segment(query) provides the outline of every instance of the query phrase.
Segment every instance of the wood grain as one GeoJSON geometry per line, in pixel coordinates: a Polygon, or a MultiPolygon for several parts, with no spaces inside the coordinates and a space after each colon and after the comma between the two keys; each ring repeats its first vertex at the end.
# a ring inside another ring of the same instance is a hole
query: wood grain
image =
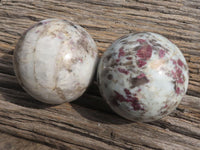
{"type": "Polygon", "coordinates": [[[79,24],[88,30],[88,32],[92,35],[96,42],[100,51],[101,52],[105,51],[108,46],[116,39],[125,34],[133,32],[143,32],[148,31],[160,33],[168,38],[177,45],[182,51],[187,60],[190,71],[190,81],[188,94],[200,96],[200,39],[200,2],[193,0],[192,1],[186,0],[167,1],[159,0],[115,0],[111,1],[89,0],[63,0],[59,1],[53,0],[44,1],[36,0],[37,1],[29,0],[26,1],[22,0],[2,0],[0,7],[0,49],[1,61],[0,65],[1,69],[0,71],[4,73],[13,75],[11,55],[18,39],[23,32],[29,27],[38,21],[49,18],[59,18],[71,20],[79,24]]]}
{"type": "MultiPolygon", "coordinates": [[[[93,110],[90,108],[86,108],[77,104],[70,104],[66,103],[58,106],[50,106],[37,102],[32,99],[25,93],[14,90],[8,94],[7,89],[1,88],[0,115],[0,131],[37,142],[39,142],[58,149],[135,149],[200,149],[200,108],[199,99],[191,96],[186,96],[177,110],[171,115],[153,123],[135,123],[125,120],[113,113],[105,112],[101,109],[100,112],[97,107],[93,110]],[[15,95],[20,95],[20,98],[15,95]]],[[[103,101],[100,97],[92,98],[86,95],[81,99],[89,101],[103,101]]]]}
{"type": "Polygon", "coordinates": [[[39,143],[37,143],[27,140],[19,138],[3,133],[0,132],[0,149],[3,150],[20,150],[24,149],[25,150],[25,149],[30,150],[55,150],[55,149],[39,143]]]}
{"type": "MultiPolygon", "coordinates": [[[[154,149],[158,150],[163,149],[169,150],[174,149],[179,150],[196,150],[200,149],[200,97],[200,66],[200,0],[194,0],[103,0],[41,0],[1,0],[0,3],[0,132],[2,132],[0,140],[0,149],[4,148],[10,143],[8,139],[13,139],[13,145],[20,149],[49,149],[70,149],[74,150],[81,149],[85,150],[92,149],[102,150],[123,149],[145,150],[154,149]],[[113,113],[107,105],[101,98],[95,81],[81,98],[70,104],[66,103],[58,106],[47,105],[37,101],[24,92],[18,83],[14,74],[12,63],[13,51],[18,40],[25,30],[38,21],[48,18],[58,18],[70,20],[84,27],[92,36],[96,42],[101,55],[114,40],[125,34],[133,32],[144,32],[148,31],[160,33],[168,38],[180,48],[186,58],[189,68],[190,79],[188,92],[175,112],[169,116],[155,122],[149,123],[136,123],[125,120],[113,113]],[[18,139],[17,137],[23,138],[27,140],[18,139]]],[[[7,150],[14,148],[8,146],[7,150]]]]}

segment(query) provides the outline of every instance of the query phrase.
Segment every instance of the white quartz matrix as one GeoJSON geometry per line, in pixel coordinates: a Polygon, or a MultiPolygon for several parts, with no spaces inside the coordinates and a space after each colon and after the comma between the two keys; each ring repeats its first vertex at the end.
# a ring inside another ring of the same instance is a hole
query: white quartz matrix
{"type": "Polygon", "coordinates": [[[158,34],[148,32],[146,33],[130,34],[115,41],[107,50],[103,55],[98,66],[98,83],[101,94],[113,110],[121,116],[130,120],[147,122],[159,119],[171,113],[178,105],[186,92],[188,85],[188,67],[184,57],[178,48],[166,38],[158,34]]]}
{"type": "Polygon", "coordinates": [[[60,104],[60,103],[73,101],[82,95],[88,86],[92,79],[95,68],[97,62],[98,54],[95,42],[93,40],[89,34],[81,27],[69,21],[56,19],[48,19],[40,22],[35,25],[26,31],[19,41],[16,48],[14,52],[14,67],[17,78],[23,88],[32,96],[38,100],[46,103],[53,104],[60,104]]]}

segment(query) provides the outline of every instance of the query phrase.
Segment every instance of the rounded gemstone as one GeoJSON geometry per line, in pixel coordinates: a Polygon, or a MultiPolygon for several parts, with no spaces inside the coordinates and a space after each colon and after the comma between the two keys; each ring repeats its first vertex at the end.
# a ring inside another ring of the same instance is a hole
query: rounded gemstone
{"type": "Polygon", "coordinates": [[[100,91],[103,97],[114,111],[121,116],[130,120],[147,122],[159,119],[171,113],[178,105],[186,92],[188,85],[188,67],[185,59],[178,47],[161,35],[154,33],[149,32],[145,33],[130,34],[122,37],[115,41],[107,50],[103,55],[98,66],[98,82],[100,91]]]}
{"type": "Polygon", "coordinates": [[[89,34],[81,27],[69,21],[56,19],[48,19],[40,22],[36,24],[26,31],[19,41],[16,48],[14,52],[14,66],[16,75],[18,80],[23,88],[31,95],[38,100],[46,103],[53,104],[60,104],[60,103],[73,101],[82,95],[88,86],[92,79],[96,64],[98,56],[98,52],[95,43],[89,34]]]}

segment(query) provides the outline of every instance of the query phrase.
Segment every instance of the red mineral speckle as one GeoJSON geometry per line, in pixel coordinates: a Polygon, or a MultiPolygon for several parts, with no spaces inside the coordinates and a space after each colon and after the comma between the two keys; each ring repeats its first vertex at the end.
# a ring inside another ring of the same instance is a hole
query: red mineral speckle
{"type": "Polygon", "coordinates": [[[126,57],[127,60],[132,60],[132,57],[126,57]]]}
{"type": "Polygon", "coordinates": [[[182,78],[178,78],[177,83],[183,84],[184,82],[184,80],[182,78]]]}
{"type": "Polygon", "coordinates": [[[144,66],[145,64],[146,66],[146,62],[143,60],[139,60],[138,59],[137,64],[139,68],[144,66]]]}
{"type": "Polygon", "coordinates": [[[144,46],[140,49],[138,50],[136,55],[140,58],[146,60],[147,60],[151,57],[152,53],[152,47],[150,45],[146,45],[144,46]]]}
{"type": "Polygon", "coordinates": [[[179,94],[180,94],[180,88],[178,87],[176,87],[176,93],[179,94]]]}
{"type": "Polygon", "coordinates": [[[127,98],[126,98],[122,95],[116,91],[114,91],[116,95],[115,98],[116,96],[117,101],[124,102],[130,102],[132,106],[135,111],[140,110],[144,110],[144,107],[143,109],[139,103],[139,101],[137,97],[132,97],[130,91],[128,89],[124,89],[125,93],[127,98]]]}
{"type": "Polygon", "coordinates": [[[116,62],[119,62],[120,60],[121,59],[116,59],[116,62]]]}
{"type": "Polygon", "coordinates": [[[174,65],[176,65],[176,61],[173,59],[171,59],[174,65]]]}
{"type": "Polygon", "coordinates": [[[180,67],[184,66],[183,62],[182,62],[179,58],[177,62],[180,67]]]}
{"type": "Polygon", "coordinates": [[[177,76],[180,78],[182,74],[182,70],[179,68],[177,68],[176,71],[177,76]]]}
{"type": "Polygon", "coordinates": [[[146,42],[144,39],[139,39],[136,41],[140,43],[140,44],[146,42]]]}
{"type": "Polygon", "coordinates": [[[139,68],[144,66],[145,64],[146,66],[146,60],[150,59],[150,58],[152,54],[152,47],[149,45],[144,45],[143,47],[138,50],[137,51],[136,55],[140,58],[137,62],[137,64],[139,68]]]}
{"type": "Polygon", "coordinates": [[[116,91],[113,92],[117,95],[114,97],[116,97],[118,101],[123,102],[121,101],[126,101],[126,99],[122,96],[124,95],[122,95],[116,91]]]}
{"type": "Polygon", "coordinates": [[[174,65],[175,65],[174,69],[176,69],[171,71],[171,76],[176,82],[180,84],[184,84],[184,80],[185,82],[184,77],[182,71],[180,67],[182,67],[184,65],[181,60],[179,62],[179,59],[176,63],[176,61],[172,59],[174,65]]]}
{"type": "Polygon", "coordinates": [[[123,73],[127,75],[129,73],[126,69],[118,68],[118,71],[121,73],[123,73]]]}
{"type": "Polygon", "coordinates": [[[139,79],[140,79],[146,76],[144,75],[146,74],[142,73],[138,76],[136,77],[139,79]]]}
{"type": "Polygon", "coordinates": [[[127,89],[125,87],[124,92],[125,92],[127,97],[130,97],[131,96],[131,92],[127,89]]]}
{"type": "Polygon", "coordinates": [[[171,74],[172,72],[172,76],[175,80],[176,78],[176,74],[172,69],[171,74]]]}
{"type": "Polygon", "coordinates": [[[78,61],[82,63],[83,63],[83,59],[81,58],[77,58],[78,61]]]}
{"type": "Polygon", "coordinates": [[[166,103],[165,106],[162,108],[167,108],[168,106],[166,103]]]}
{"type": "Polygon", "coordinates": [[[162,107],[161,107],[160,111],[161,109],[161,114],[163,114],[163,115],[167,113],[168,111],[168,105],[166,104],[162,107]]]}
{"type": "Polygon", "coordinates": [[[139,98],[135,97],[134,102],[133,101],[132,105],[135,111],[136,109],[136,111],[139,110],[144,110],[144,108],[142,108],[138,101],[138,99],[139,98]]]}
{"type": "Polygon", "coordinates": [[[162,48],[159,52],[159,57],[162,58],[165,56],[165,52],[162,48]]]}
{"type": "Polygon", "coordinates": [[[184,82],[183,78],[179,78],[175,81],[177,81],[177,83],[183,84],[184,82]]]}
{"type": "Polygon", "coordinates": [[[182,70],[179,68],[177,68],[175,73],[172,69],[172,73],[171,71],[173,79],[175,79],[177,83],[183,84],[184,82],[183,78],[182,77],[182,70]]]}
{"type": "Polygon", "coordinates": [[[58,34],[57,37],[62,40],[64,39],[62,35],[60,34],[58,34]]]}
{"type": "Polygon", "coordinates": [[[123,49],[123,48],[122,46],[119,50],[118,58],[120,58],[120,57],[125,55],[125,53],[123,49]]]}

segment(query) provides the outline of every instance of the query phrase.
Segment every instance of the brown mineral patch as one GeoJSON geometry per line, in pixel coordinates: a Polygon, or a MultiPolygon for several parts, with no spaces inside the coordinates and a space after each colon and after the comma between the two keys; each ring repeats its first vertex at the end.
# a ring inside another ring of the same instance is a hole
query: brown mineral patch
{"type": "Polygon", "coordinates": [[[121,37],[117,40],[122,40],[120,41],[126,40],[127,37],[128,39],[129,35],[125,35],[121,37]]]}
{"type": "Polygon", "coordinates": [[[150,39],[149,42],[153,44],[152,45],[158,44],[155,42],[158,42],[154,39],[150,39]]]}
{"type": "Polygon", "coordinates": [[[76,92],[79,93],[83,93],[86,89],[86,87],[84,86],[79,85],[76,89],[76,92]]]}
{"type": "Polygon", "coordinates": [[[72,71],[73,70],[68,68],[67,71],[71,73],[72,71]]]}
{"type": "Polygon", "coordinates": [[[157,42],[155,39],[152,39],[148,41],[152,44],[153,47],[161,47],[159,48],[163,47],[158,43],[157,42]]]}
{"type": "Polygon", "coordinates": [[[57,87],[56,87],[52,90],[55,90],[57,94],[61,99],[66,100],[65,95],[64,97],[63,90],[61,88],[57,87]]]}
{"type": "Polygon", "coordinates": [[[126,38],[125,40],[121,40],[120,43],[123,44],[127,44],[128,42],[128,40],[126,38]]]}
{"type": "Polygon", "coordinates": [[[86,50],[87,54],[89,52],[88,49],[88,43],[86,39],[85,41],[85,37],[83,37],[79,38],[79,40],[77,41],[77,45],[81,47],[85,50],[86,50]]]}
{"type": "Polygon", "coordinates": [[[132,61],[129,61],[123,64],[125,66],[131,66],[132,65],[132,61]]]}
{"type": "Polygon", "coordinates": [[[149,81],[145,75],[144,77],[140,78],[132,78],[130,79],[131,87],[132,88],[134,88],[138,86],[143,85],[149,82],[149,81]]]}
{"type": "Polygon", "coordinates": [[[35,53],[36,49],[35,47],[33,50],[33,53],[35,53]]]}
{"type": "Polygon", "coordinates": [[[178,105],[178,101],[176,101],[174,105],[177,106],[178,105]]]}
{"type": "Polygon", "coordinates": [[[103,77],[107,75],[108,74],[110,70],[107,68],[106,68],[102,70],[101,76],[103,76],[103,77]]]}
{"type": "Polygon", "coordinates": [[[168,110],[163,110],[165,111],[161,111],[160,114],[162,116],[167,115],[168,114],[168,110]]]}
{"type": "Polygon", "coordinates": [[[72,66],[72,63],[73,65],[72,61],[68,60],[70,61],[65,61],[64,60],[63,65],[66,71],[67,70],[68,72],[72,72],[72,68],[71,70],[72,66]]]}
{"type": "Polygon", "coordinates": [[[105,62],[110,60],[112,56],[112,54],[108,54],[110,55],[107,55],[103,61],[105,62]]]}
{"type": "Polygon", "coordinates": [[[110,80],[114,79],[113,78],[113,75],[112,74],[108,74],[107,78],[110,80]]]}
{"type": "Polygon", "coordinates": [[[142,48],[141,44],[140,46],[137,46],[132,50],[136,51],[142,48]]]}
{"type": "Polygon", "coordinates": [[[118,64],[116,60],[112,60],[110,64],[110,67],[114,68],[114,66],[116,66],[120,65],[119,62],[118,64]]]}
{"type": "Polygon", "coordinates": [[[128,56],[132,57],[134,53],[133,50],[134,49],[129,49],[129,51],[125,51],[125,56],[128,56]]]}

